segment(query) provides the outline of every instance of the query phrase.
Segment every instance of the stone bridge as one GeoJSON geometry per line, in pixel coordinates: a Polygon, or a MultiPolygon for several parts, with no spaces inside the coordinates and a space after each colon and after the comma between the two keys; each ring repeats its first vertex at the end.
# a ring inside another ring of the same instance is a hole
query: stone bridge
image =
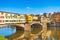
{"type": "Polygon", "coordinates": [[[26,37],[26,38],[30,37],[31,31],[31,25],[36,24],[38,24],[43,25],[39,22],[41,21],[34,21],[30,23],[15,23],[17,24],[13,23],[9,23],[5,25],[11,25],[20,27],[24,28],[24,34],[18,38],[16,39],[18,39],[22,37],[26,37]]]}
{"type": "MultiPolygon", "coordinates": [[[[23,30],[27,30],[31,29],[31,25],[36,24],[38,24],[43,25],[39,22],[41,21],[34,21],[30,23],[6,23],[2,25],[11,25],[21,27],[25,29],[23,30]]],[[[1,28],[3,26],[1,25],[0,25],[1,28]]]]}
{"type": "MultiPolygon", "coordinates": [[[[40,21],[34,21],[30,23],[7,23],[2,25],[9,25],[18,26],[24,28],[27,26],[30,25],[30,26],[34,24],[40,24],[41,25],[40,21]]],[[[2,26],[1,24],[0,26],[2,26]]],[[[28,28],[29,27],[27,27],[27,28],[28,28]]]]}

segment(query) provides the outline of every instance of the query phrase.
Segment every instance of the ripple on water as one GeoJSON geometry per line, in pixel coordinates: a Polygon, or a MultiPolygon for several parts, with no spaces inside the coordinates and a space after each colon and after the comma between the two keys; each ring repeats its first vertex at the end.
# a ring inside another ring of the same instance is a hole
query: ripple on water
{"type": "MultiPolygon", "coordinates": [[[[40,38],[36,38],[35,40],[42,40],[40,38]]],[[[48,40],[52,40],[49,38],[45,39],[48,40]]],[[[57,40],[55,37],[54,40],[57,40]]]]}

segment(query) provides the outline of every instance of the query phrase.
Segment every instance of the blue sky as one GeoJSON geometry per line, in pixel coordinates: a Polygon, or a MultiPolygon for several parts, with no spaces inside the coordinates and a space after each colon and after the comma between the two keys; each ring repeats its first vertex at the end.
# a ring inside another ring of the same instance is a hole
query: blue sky
{"type": "Polygon", "coordinates": [[[60,0],[0,0],[0,11],[13,12],[23,14],[28,13],[33,14],[31,13],[35,14],[38,14],[46,12],[59,12],[60,10],[60,0]]]}

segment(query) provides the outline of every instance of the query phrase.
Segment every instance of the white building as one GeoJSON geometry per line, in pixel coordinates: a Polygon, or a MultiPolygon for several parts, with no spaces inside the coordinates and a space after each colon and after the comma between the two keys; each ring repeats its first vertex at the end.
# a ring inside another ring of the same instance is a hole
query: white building
{"type": "Polygon", "coordinates": [[[20,15],[20,23],[25,23],[26,21],[25,15],[20,15]]]}

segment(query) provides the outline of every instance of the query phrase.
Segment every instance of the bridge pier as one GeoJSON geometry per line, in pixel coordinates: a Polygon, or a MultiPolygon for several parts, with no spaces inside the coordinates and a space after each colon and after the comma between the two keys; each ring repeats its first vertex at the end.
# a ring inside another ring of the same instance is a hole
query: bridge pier
{"type": "Polygon", "coordinates": [[[27,24],[26,22],[24,29],[24,39],[29,40],[30,40],[31,32],[31,28],[30,23],[27,24]]]}

